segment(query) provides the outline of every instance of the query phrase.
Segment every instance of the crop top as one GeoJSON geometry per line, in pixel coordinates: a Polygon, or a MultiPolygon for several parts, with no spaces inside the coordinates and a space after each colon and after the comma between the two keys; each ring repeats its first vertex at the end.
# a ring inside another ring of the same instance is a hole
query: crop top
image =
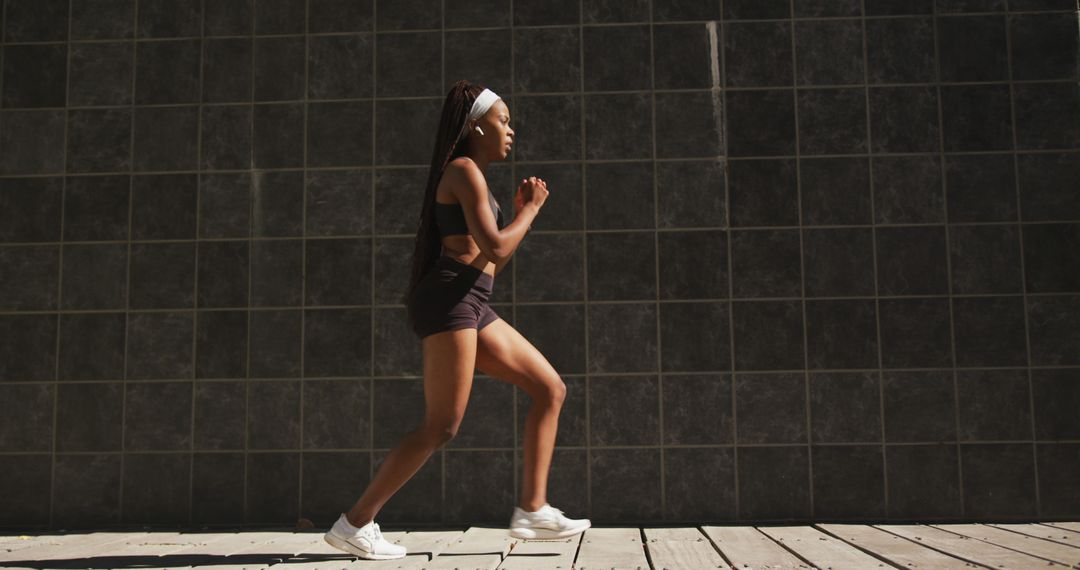
{"type": "MultiPolygon", "coordinates": [[[[434,212],[439,231],[441,236],[460,234],[468,234],[469,231],[464,213],[460,203],[448,204],[434,201],[434,212]]],[[[491,208],[496,217],[496,224],[500,230],[505,226],[502,211],[492,193],[488,190],[488,197],[491,208]]]]}

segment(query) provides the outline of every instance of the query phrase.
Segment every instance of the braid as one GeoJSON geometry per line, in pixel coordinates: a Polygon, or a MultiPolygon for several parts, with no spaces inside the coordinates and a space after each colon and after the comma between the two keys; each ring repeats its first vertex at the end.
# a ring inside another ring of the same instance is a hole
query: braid
{"type": "Polygon", "coordinates": [[[464,154],[464,145],[458,145],[467,129],[467,118],[469,110],[478,95],[483,91],[484,87],[461,79],[452,86],[444,100],[431,163],[422,205],[418,220],[411,265],[411,273],[407,288],[401,300],[408,308],[410,323],[413,316],[409,301],[419,281],[434,264],[441,253],[441,240],[435,225],[433,207],[437,187],[447,164],[453,159],[464,154]]]}

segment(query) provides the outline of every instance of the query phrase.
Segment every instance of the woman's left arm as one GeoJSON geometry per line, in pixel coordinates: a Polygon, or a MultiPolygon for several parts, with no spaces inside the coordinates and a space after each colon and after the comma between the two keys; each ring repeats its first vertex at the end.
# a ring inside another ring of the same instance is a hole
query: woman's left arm
{"type": "Polygon", "coordinates": [[[495,266],[494,273],[497,276],[509,262],[512,256],[506,258],[501,261],[497,261],[495,266]]]}

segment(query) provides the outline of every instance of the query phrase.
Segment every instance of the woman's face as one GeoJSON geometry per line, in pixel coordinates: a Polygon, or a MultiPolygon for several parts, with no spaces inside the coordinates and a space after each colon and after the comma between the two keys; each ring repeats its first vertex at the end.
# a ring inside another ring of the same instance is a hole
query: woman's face
{"type": "Polygon", "coordinates": [[[508,108],[502,99],[497,99],[485,114],[476,122],[485,133],[482,137],[474,131],[471,135],[477,138],[482,148],[486,149],[497,160],[505,159],[509,154],[513,142],[514,132],[510,125],[510,114],[508,108]]]}

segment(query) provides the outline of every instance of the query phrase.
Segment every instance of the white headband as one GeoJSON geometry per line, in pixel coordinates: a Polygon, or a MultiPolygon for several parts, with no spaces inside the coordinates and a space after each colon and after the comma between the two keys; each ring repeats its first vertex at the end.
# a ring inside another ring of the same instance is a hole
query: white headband
{"type": "MultiPolygon", "coordinates": [[[[488,111],[495,101],[502,98],[489,89],[485,88],[476,98],[472,105],[467,118],[467,122],[481,117],[488,111]]],[[[460,138],[464,138],[467,135],[468,131],[465,131],[460,138]]]]}

